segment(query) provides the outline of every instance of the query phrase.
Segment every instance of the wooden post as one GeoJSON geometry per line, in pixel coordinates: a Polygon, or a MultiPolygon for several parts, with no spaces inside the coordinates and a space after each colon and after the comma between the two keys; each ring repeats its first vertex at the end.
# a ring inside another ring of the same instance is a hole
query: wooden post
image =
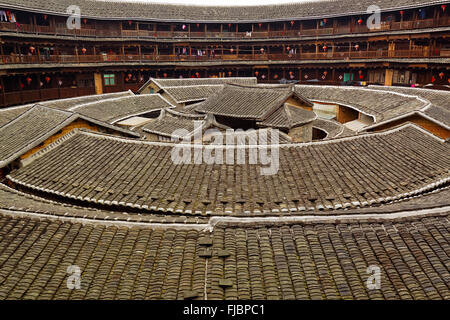
{"type": "Polygon", "coordinates": [[[94,81],[95,93],[98,94],[102,94],[103,92],[103,83],[102,74],[97,72],[96,72],[94,74],[94,81]]]}
{"type": "Polygon", "coordinates": [[[393,73],[394,73],[393,69],[386,69],[385,77],[385,81],[384,85],[387,86],[392,86],[393,80],[393,73]]]}
{"type": "Polygon", "coordinates": [[[76,60],[79,64],[78,48],[78,46],[75,46],[75,50],[76,60]]]}
{"type": "Polygon", "coordinates": [[[412,42],[411,36],[409,36],[410,40],[409,38],[409,47],[408,58],[411,58],[412,42]]]}

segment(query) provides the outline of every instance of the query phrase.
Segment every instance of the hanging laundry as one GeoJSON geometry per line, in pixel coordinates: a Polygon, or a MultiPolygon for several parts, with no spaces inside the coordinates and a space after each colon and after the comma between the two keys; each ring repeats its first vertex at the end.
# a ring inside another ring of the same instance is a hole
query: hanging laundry
{"type": "Polygon", "coordinates": [[[425,10],[421,10],[420,13],[420,15],[421,19],[425,19],[426,17],[426,11],[425,10]]]}
{"type": "Polygon", "coordinates": [[[6,12],[4,10],[0,10],[0,22],[8,22],[8,18],[6,12]]]}

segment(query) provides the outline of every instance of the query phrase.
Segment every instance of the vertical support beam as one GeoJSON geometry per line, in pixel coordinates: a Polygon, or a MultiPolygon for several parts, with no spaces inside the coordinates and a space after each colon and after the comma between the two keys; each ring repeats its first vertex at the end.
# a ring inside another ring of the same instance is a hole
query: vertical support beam
{"type": "Polygon", "coordinates": [[[409,38],[409,45],[408,58],[411,58],[412,42],[411,36],[409,36],[410,40],[409,38]]]}
{"type": "Polygon", "coordinates": [[[103,83],[102,74],[97,72],[95,72],[94,75],[94,79],[95,93],[98,94],[102,94],[103,92],[103,83]]]}
{"type": "Polygon", "coordinates": [[[79,64],[78,48],[78,46],[75,46],[75,50],[76,60],[79,64]]]}
{"type": "Polygon", "coordinates": [[[393,69],[386,69],[385,77],[385,81],[384,85],[387,86],[392,86],[393,80],[393,73],[394,73],[393,69]]]}

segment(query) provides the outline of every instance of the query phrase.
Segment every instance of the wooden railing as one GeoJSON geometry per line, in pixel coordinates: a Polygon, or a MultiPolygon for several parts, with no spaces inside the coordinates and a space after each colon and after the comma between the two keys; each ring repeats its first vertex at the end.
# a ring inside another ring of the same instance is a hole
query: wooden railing
{"type": "Polygon", "coordinates": [[[133,38],[151,38],[170,39],[175,38],[194,39],[198,38],[213,39],[244,39],[248,38],[253,39],[290,38],[297,38],[307,36],[314,36],[344,34],[355,33],[364,33],[395,30],[406,30],[450,26],[450,19],[447,17],[437,19],[429,19],[409,21],[393,22],[389,22],[383,21],[379,29],[369,29],[366,24],[358,25],[344,25],[331,28],[295,29],[276,31],[232,32],[204,31],[197,32],[195,31],[165,31],[143,30],[97,29],[89,28],[73,29],[69,29],[64,25],[59,24],[55,27],[22,24],[17,27],[15,23],[0,22],[0,31],[4,31],[22,33],[47,34],[62,35],[80,37],[110,37],[133,38]]]}
{"type": "Polygon", "coordinates": [[[54,88],[46,89],[26,90],[13,92],[9,92],[2,94],[0,92],[0,106],[7,106],[25,104],[47,100],[68,98],[80,96],[96,94],[94,88],[88,88],[90,87],[82,88],[74,88],[68,87],[66,88],[54,88]]]}
{"type": "Polygon", "coordinates": [[[362,50],[358,51],[335,51],[291,54],[283,53],[275,53],[263,54],[259,53],[251,54],[221,54],[197,56],[191,55],[139,55],[133,54],[117,55],[113,54],[87,55],[53,55],[49,56],[41,55],[0,55],[0,64],[70,64],[93,63],[114,63],[137,62],[180,62],[225,61],[265,61],[269,60],[278,61],[305,60],[325,60],[329,59],[338,60],[361,59],[402,58],[448,57],[449,52],[444,50],[437,52],[430,53],[429,50],[421,49],[413,50],[398,50],[390,51],[386,50],[366,51],[362,50]]]}

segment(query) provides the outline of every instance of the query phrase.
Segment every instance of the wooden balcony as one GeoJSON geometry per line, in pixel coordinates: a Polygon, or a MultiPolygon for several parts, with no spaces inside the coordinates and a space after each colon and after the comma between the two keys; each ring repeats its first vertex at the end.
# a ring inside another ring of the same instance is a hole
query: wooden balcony
{"type": "Polygon", "coordinates": [[[449,52],[444,50],[430,54],[429,50],[422,49],[389,51],[380,49],[372,51],[342,51],[314,52],[310,53],[304,52],[295,54],[281,53],[273,53],[263,54],[256,52],[253,54],[221,54],[197,56],[191,55],[161,55],[163,54],[143,55],[128,54],[122,55],[111,54],[89,55],[54,55],[50,56],[24,55],[6,55],[0,56],[0,64],[74,64],[97,63],[115,63],[138,62],[194,62],[217,61],[282,61],[305,60],[345,60],[395,58],[409,58],[448,57],[449,52]]]}
{"type": "Polygon", "coordinates": [[[67,88],[55,88],[45,89],[27,90],[12,92],[8,92],[0,95],[0,106],[5,107],[5,106],[18,105],[42,101],[56,99],[60,99],[95,94],[94,88],[73,88],[69,87],[67,88]]]}
{"type": "Polygon", "coordinates": [[[304,29],[272,31],[235,32],[191,31],[165,31],[143,30],[138,29],[134,30],[106,29],[100,29],[84,28],[71,30],[64,25],[59,24],[53,27],[22,24],[18,27],[15,23],[0,22],[0,31],[52,35],[62,35],[78,37],[91,37],[144,38],[167,39],[265,39],[288,38],[297,38],[307,36],[338,35],[342,34],[363,33],[367,33],[385,31],[409,30],[416,29],[442,27],[450,26],[450,19],[447,17],[437,19],[429,19],[393,22],[389,22],[383,21],[379,29],[369,29],[365,24],[359,25],[348,24],[331,27],[321,27],[310,29],[304,29]]]}

